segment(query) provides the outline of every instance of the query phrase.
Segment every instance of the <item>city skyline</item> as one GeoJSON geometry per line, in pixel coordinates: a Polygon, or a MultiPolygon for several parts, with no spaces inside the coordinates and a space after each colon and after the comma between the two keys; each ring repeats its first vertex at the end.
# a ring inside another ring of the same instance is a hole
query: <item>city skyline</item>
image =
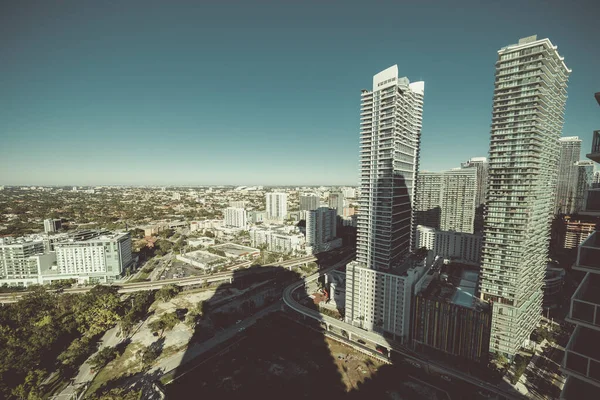
{"type": "Polygon", "coordinates": [[[0,69],[0,81],[5,95],[0,100],[0,185],[284,185],[357,185],[356,134],[359,130],[357,88],[370,86],[364,77],[399,62],[399,75],[428,82],[428,95],[423,120],[421,170],[446,170],[471,157],[487,156],[490,129],[488,116],[494,90],[488,79],[492,69],[488,61],[510,38],[534,35],[553,38],[572,68],[563,136],[582,136],[584,149],[590,146],[587,134],[595,124],[587,117],[595,107],[587,91],[598,79],[594,69],[599,57],[593,50],[593,13],[580,12],[594,3],[582,1],[577,6],[560,4],[537,11],[545,18],[528,18],[536,4],[518,5],[523,12],[513,15],[505,4],[466,8],[467,13],[415,4],[389,4],[383,16],[378,7],[363,9],[351,3],[320,5],[318,16],[301,7],[292,7],[291,13],[275,4],[266,12],[241,5],[230,10],[220,6],[172,7],[161,5],[143,7],[80,3],[73,6],[13,4],[4,12],[0,48],[7,57],[0,69]],[[402,24],[391,24],[395,9],[414,16],[402,24]],[[356,52],[377,36],[379,41],[368,46],[368,57],[357,61],[356,52]],[[417,29],[424,34],[410,40],[397,40],[409,36],[417,29]],[[377,15],[378,24],[365,22],[377,15]],[[472,35],[485,30],[490,34],[472,35]]]}

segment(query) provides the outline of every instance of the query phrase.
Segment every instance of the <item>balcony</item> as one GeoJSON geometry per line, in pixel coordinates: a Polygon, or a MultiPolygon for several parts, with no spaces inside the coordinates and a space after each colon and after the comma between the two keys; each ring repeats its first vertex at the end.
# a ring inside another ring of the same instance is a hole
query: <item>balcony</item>
{"type": "Polygon", "coordinates": [[[595,231],[579,246],[578,251],[577,261],[573,268],[573,269],[586,272],[591,272],[596,274],[600,274],[600,236],[599,231],[595,231]]]}
{"type": "Polygon", "coordinates": [[[594,131],[593,136],[591,153],[587,154],[587,158],[588,158],[598,163],[600,163],[600,131],[594,131]]]}
{"type": "Polygon", "coordinates": [[[569,322],[577,324],[583,324],[589,328],[600,329],[600,275],[597,274],[587,273],[585,277],[575,292],[571,299],[571,308],[568,318],[569,322]]]}
{"type": "Polygon", "coordinates": [[[600,346],[596,345],[600,342],[600,331],[595,330],[580,326],[578,326],[571,337],[565,351],[565,356],[562,366],[566,373],[574,376],[593,384],[600,384],[600,346]]]}

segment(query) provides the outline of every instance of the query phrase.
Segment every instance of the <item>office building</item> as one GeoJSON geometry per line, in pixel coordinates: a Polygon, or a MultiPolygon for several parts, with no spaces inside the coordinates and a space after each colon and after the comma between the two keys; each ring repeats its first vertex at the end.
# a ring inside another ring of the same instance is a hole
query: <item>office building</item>
{"type": "Polygon", "coordinates": [[[440,228],[441,212],[442,178],[442,172],[430,172],[424,171],[418,173],[417,177],[414,207],[414,226],[421,225],[436,228],[440,228]]]}
{"type": "Polygon", "coordinates": [[[129,233],[113,233],[85,240],[72,240],[65,242],[57,243],[55,247],[58,273],[66,278],[75,276],[84,277],[90,282],[110,282],[116,279],[133,263],[131,238],[129,233]]]}
{"type": "Polygon", "coordinates": [[[61,219],[45,219],[44,222],[44,229],[45,233],[52,233],[56,232],[60,230],[62,226],[61,219]]]}
{"type": "Polygon", "coordinates": [[[315,210],[320,207],[320,196],[319,196],[315,194],[303,194],[305,195],[300,195],[299,200],[299,210],[302,211],[310,211],[315,210]]]}
{"type": "Polygon", "coordinates": [[[267,218],[270,220],[274,220],[281,221],[285,219],[287,215],[287,193],[280,193],[274,192],[272,193],[266,193],[266,208],[267,218]]]}
{"type": "Polygon", "coordinates": [[[342,239],[336,237],[337,214],[336,210],[326,207],[322,207],[317,209],[306,212],[306,250],[307,254],[317,254],[321,252],[332,250],[342,246],[342,239]]]}
{"type": "Polygon", "coordinates": [[[577,176],[575,187],[573,207],[573,212],[578,213],[585,208],[585,198],[587,191],[593,186],[594,172],[594,162],[590,160],[584,160],[576,162],[577,176]]]}
{"type": "Polygon", "coordinates": [[[566,249],[572,249],[576,248],[584,242],[595,230],[597,225],[595,221],[594,222],[577,220],[572,220],[569,216],[565,216],[564,221],[565,227],[564,234],[563,247],[566,249]]]}
{"type": "Polygon", "coordinates": [[[329,202],[329,208],[335,209],[338,216],[343,217],[344,201],[344,196],[342,192],[340,191],[336,191],[334,192],[330,192],[329,197],[328,204],[329,202]]]}
{"type": "Polygon", "coordinates": [[[409,334],[410,302],[414,285],[424,267],[424,256],[417,260],[410,256],[412,225],[412,203],[418,166],[423,104],[424,82],[410,83],[406,77],[398,77],[398,67],[395,65],[373,76],[373,91],[363,90],[361,96],[360,149],[360,190],[356,261],[347,265],[346,298],[346,322],[369,329],[379,330],[405,341],[409,334]]]}
{"type": "Polygon", "coordinates": [[[570,72],[556,48],[548,39],[537,40],[536,36],[520,39],[518,44],[507,46],[498,51],[491,134],[488,187],[482,256],[482,276],[481,293],[482,299],[492,304],[493,312],[490,351],[504,354],[512,358],[527,341],[531,333],[540,321],[542,308],[542,288],[547,260],[556,181],[560,137],[565,109],[567,80],[570,72]]]}
{"type": "Polygon", "coordinates": [[[224,212],[224,228],[230,228],[247,229],[247,214],[245,209],[241,208],[227,207],[224,212]]]}
{"type": "Polygon", "coordinates": [[[477,270],[467,268],[459,264],[448,264],[432,270],[425,277],[414,300],[412,334],[413,344],[418,351],[426,353],[435,353],[439,352],[466,360],[478,362],[487,365],[489,358],[489,344],[492,314],[489,305],[476,297],[478,278],[477,270]]]}
{"type": "Polygon", "coordinates": [[[557,165],[557,178],[555,204],[554,213],[568,214],[572,214],[574,210],[575,193],[577,184],[578,174],[578,168],[577,163],[580,159],[581,141],[577,136],[573,137],[562,137],[559,139],[560,149],[559,161],[557,165]]]}
{"type": "Polygon", "coordinates": [[[451,170],[440,172],[419,172],[417,179],[417,190],[415,198],[415,226],[421,225],[448,231],[473,233],[476,207],[478,172],[477,168],[456,168],[451,170]]]}
{"type": "Polygon", "coordinates": [[[476,206],[479,206],[485,203],[486,193],[487,189],[488,167],[489,167],[487,157],[474,157],[469,160],[461,164],[461,168],[475,168],[477,171],[477,185],[476,206]]]}
{"type": "Polygon", "coordinates": [[[425,248],[432,251],[434,255],[439,256],[452,261],[470,265],[480,266],[481,253],[483,238],[481,233],[476,233],[472,234],[460,232],[448,231],[443,231],[428,227],[419,225],[416,230],[416,238],[417,248],[425,248]]]}
{"type": "MultiPolygon", "coordinates": [[[[577,260],[572,269],[577,271],[584,272],[585,276],[571,298],[570,312],[565,320],[576,325],[575,329],[566,347],[561,369],[567,377],[560,399],[600,399],[600,349],[598,345],[600,338],[600,230],[596,230],[578,248],[577,260]]],[[[600,188],[593,188],[588,191],[587,199],[591,202],[586,204],[585,213],[590,216],[600,217],[600,188]]],[[[597,163],[600,162],[600,130],[593,133],[592,150],[586,157],[597,163]]],[[[595,94],[595,98],[600,106],[600,92],[595,94]]]]}
{"type": "Polygon", "coordinates": [[[477,190],[477,168],[459,169],[458,168],[443,172],[442,177],[441,211],[440,226],[440,230],[473,233],[474,229],[474,224],[477,190]]]}

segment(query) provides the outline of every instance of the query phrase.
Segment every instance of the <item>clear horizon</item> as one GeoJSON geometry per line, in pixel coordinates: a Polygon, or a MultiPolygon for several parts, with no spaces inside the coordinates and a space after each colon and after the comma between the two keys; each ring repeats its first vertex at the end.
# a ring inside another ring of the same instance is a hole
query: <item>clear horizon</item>
{"type": "Polygon", "coordinates": [[[582,159],[590,149],[592,132],[598,125],[594,92],[600,91],[600,56],[595,41],[595,1],[581,0],[568,3],[553,0],[486,4],[468,0],[449,4],[378,2],[367,6],[356,1],[290,4],[262,1],[257,3],[173,4],[133,1],[121,5],[87,1],[54,3],[24,1],[4,6],[0,18],[0,50],[4,57],[0,69],[0,139],[0,186],[218,186],[321,186],[358,185],[359,121],[360,89],[370,89],[373,75],[394,64],[412,81],[425,80],[425,90],[420,170],[439,171],[456,167],[471,157],[488,156],[496,51],[527,36],[549,37],[571,70],[563,136],[579,136],[582,140],[582,159]]]}

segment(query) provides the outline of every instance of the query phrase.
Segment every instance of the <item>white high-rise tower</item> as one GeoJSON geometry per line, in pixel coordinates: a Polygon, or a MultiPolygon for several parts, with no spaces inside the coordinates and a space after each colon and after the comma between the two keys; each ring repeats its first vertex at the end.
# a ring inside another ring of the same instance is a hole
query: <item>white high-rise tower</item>
{"type": "Polygon", "coordinates": [[[410,251],[412,228],[412,212],[416,173],[418,169],[419,149],[422,121],[424,82],[410,83],[408,78],[398,78],[398,67],[395,65],[373,76],[373,91],[363,90],[361,98],[360,147],[360,195],[358,221],[357,260],[347,265],[346,298],[346,321],[364,328],[385,331],[403,339],[407,337],[410,317],[410,301],[415,273],[405,274],[414,265],[404,262],[410,251]]]}
{"type": "Polygon", "coordinates": [[[490,351],[514,356],[527,339],[541,318],[542,304],[542,288],[547,260],[557,175],[556,167],[559,155],[559,144],[567,95],[566,88],[570,72],[554,45],[547,39],[538,40],[535,35],[499,50],[496,71],[489,162],[489,182],[482,254],[481,298],[492,303],[493,311],[490,351]]]}
{"type": "Polygon", "coordinates": [[[282,193],[275,192],[271,193],[266,193],[266,207],[267,217],[272,220],[282,220],[286,218],[287,214],[287,193],[282,193]]]}
{"type": "Polygon", "coordinates": [[[576,136],[572,137],[562,137],[559,139],[560,147],[560,152],[559,161],[557,167],[557,174],[558,172],[554,213],[571,214],[575,211],[575,199],[577,187],[578,171],[579,169],[576,163],[580,160],[581,144],[581,140],[576,136]]]}

